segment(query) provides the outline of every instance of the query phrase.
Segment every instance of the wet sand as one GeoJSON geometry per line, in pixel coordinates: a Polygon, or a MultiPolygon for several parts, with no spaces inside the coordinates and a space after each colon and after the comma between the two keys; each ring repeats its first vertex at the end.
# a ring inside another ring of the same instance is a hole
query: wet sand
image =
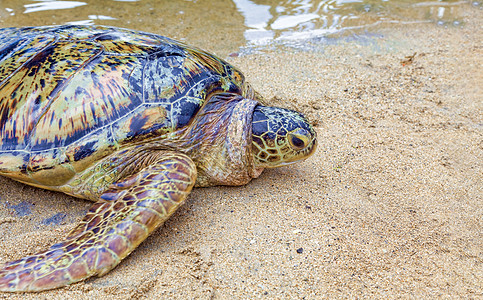
{"type": "MultiPolygon", "coordinates": [[[[370,34],[352,35],[322,43],[312,41],[312,51],[276,50],[228,59],[244,72],[250,82],[270,104],[300,109],[316,124],[319,140],[318,151],[304,163],[267,171],[244,187],[219,187],[194,190],[184,207],[115,269],[102,278],[95,278],[61,289],[35,294],[0,294],[3,298],[42,299],[141,299],[175,298],[180,299],[249,299],[263,297],[268,299],[373,298],[483,298],[483,77],[483,11],[469,6],[462,11],[465,26],[446,28],[432,24],[397,25],[372,30],[370,34]]],[[[0,177],[0,261],[12,260],[41,250],[63,238],[92,204],[64,195],[30,187],[0,177]]]]}

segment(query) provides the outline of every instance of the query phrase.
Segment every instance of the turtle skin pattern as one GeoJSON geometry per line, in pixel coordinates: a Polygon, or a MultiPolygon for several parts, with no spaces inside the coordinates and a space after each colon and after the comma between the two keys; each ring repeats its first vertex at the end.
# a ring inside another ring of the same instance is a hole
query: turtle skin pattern
{"type": "Polygon", "coordinates": [[[196,165],[210,164],[200,162],[207,148],[221,136],[220,125],[198,116],[199,127],[193,124],[196,115],[208,116],[228,112],[216,120],[226,119],[231,111],[223,106],[238,96],[249,97],[251,92],[240,72],[216,57],[200,50],[161,36],[118,28],[83,26],[61,26],[55,27],[10,28],[0,29],[0,174],[31,185],[66,193],[96,202],[81,223],[64,240],[46,251],[5,264],[0,268],[0,291],[39,291],[63,286],[96,275],[102,275],[114,267],[163,222],[181,205],[197,180],[200,186],[212,184],[196,174],[196,165]],[[230,100],[205,103],[217,93],[230,93],[230,100]],[[184,149],[184,154],[174,149],[184,149]]]}
{"type": "Polygon", "coordinates": [[[265,167],[273,167],[305,159],[315,150],[316,138],[315,131],[301,114],[293,111],[263,106],[240,72],[228,63],[204,51],[158,35],[111,27],[63,26],[0,29],[0,175],[34,186],[64,193],[96,202],[78,226],[61,242],[42,252],[0,265],[0,291],[16,292],[45,290],[65,286],[95,275],[101,276],[113,268],[171,215],[184,201],[194,186],[242,185],[257,177],[265,167]]]}
{"type": "Polygon", "coordinates": [[[196,174],[196,167],[188,156],[176,153],[163,153],[161,159],[138,173],[119,181],[102,194],[101,200],[92,206],[78,226],[71,231],[63,242],[51,246],[48,250],[14,261],[4,264],[0,272],[0,289],[4,291],[37,291],[55,288],[79,281],[94,275],[102,276],[114,267],[129,254],[152,232],[167,220],[185,200],[195,182],[196,174]]]}

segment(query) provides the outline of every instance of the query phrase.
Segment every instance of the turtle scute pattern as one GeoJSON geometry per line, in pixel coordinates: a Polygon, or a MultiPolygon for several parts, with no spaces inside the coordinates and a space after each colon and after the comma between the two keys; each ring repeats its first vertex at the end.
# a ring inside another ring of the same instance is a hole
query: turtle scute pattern
{"type": "MultiPolygon", "coordinates": [[[[203,51],[157,35],[109,27],[71,26],[0,29],[0,174],[31,185],[63,192],[96,201],[80,224],[61,242],[42,252],[0,266],[0,290],[13,292],[46,290],[67,285],[95,275],[103,275],[115,266],[168,218],[184,201],[197,180],[197,166],[204,152],[200,149],[214,148],[209,142],[201,143],[208,132],[212,141],[222,141],[224,126],[215,121],[228,122],[229,115],[223,111],[231,111],[241,96],[250,96],[251,91],[238,71],[221,60],[203,51]],[[207,100],[220,93],[232,93],[228,100],[230,110],[218,99],[214,105],[205,105],[207,100]],[[217,114],[221,115],[211,121],[196,119],[207,124],[207,128],[191,125],[201,109],[207,117],[217,114]],[[178,145],[185,145],[184,153],[200,152],[194,158],[184,154],[178,145]]],[[[218,173],[223,178],[223,164],[214,163],[219,169],[218,173]]]]}
{"type": "MultiPolygon", "coordinates": [[[[166,117],[154,127],[173,131],[186,125],[203,104],[206,94],[217,89],[241,94],[244,87],[243,79],[236,70],[207,54],[162,37],[123,30],[102,29],[90,31],[82,27],[62,27],[45,31],[39,37],[34,34],[41,29],[21,30],[0,49],[1,54],[0,85],[3,94],[0,100],[0,134],[3,139],[0,144],[2,149],[40,151],[70,145],[90,133],[108,126],[115,132],[124,123],[128,113],[143,110],[149,105],[157,105],[166,109],[166,117]]],[[[125,134],[133,133],[129,130],[125,134]]]]}
{"type": "Polygon", "coordinates": [[[65,286],[95,275],[101,276],[116,266],[150,234],[165,222],[184,201],[194,186],[229,185],[242,185],[257,177],[264,168],[304,159],[315,150],[315,131],[301,115],[292,111],[274,108],[263,109],[241,73],[232,66],[213,55],[162,36],[123,29],[99,26],[69,26],[0,29],[0,174],[28,184],[96,201],[80,224],[69,233],[66,239],[45,251],[0,265],[0,291],[16,292],[45,290],[65,286]],[[262,159],[262,154],[278,153],[277,159],[262,159]],[[284,134],[292,138],[281,144],[284,134]]]}
{"type": "MultiPolygon", "coordinates": [[[[0,30],[0,54],[0,155],[5,157],[1,170],[17,173],[18,177],[22,177],[21,173],[28,173],[23,182],[35,183],[32,177],[47,178],[53,176],[33,174],[45,169],[60,166],[65,169],[65,179],[81,171],[86,164],[75,163],[95,155],[95,161],[125,146],[149,137],[172,133],[187,126],[203,105],[207,95],[218,92],[230,92],[248,96],[250,90],[241,74],[231,66],[207,53],[161,36],[133,31],[108,27],[62,26],[58,27],[7,29],[0,30]]],[[[60,180],[52,183],[61,184],[66,181],[60,180]]]]}

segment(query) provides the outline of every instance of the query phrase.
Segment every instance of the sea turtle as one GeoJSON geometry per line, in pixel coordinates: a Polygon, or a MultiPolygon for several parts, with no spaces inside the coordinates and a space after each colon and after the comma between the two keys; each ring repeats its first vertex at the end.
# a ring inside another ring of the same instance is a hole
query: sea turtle
{"type": "Polygon", "coordinates": [[[47,27],[12,28],[0,29],[0,174],[33,186],[61,192],[96,202],[78,226],[62,241],[43,252],[0,265],[0,291],[37,291],[61,287],[95,275],[102,276],[118,264],[170,216],[183,203],[193,186],[243,185],[259,175],[263,169],[289,164],[307,158],[316,149],[316,133],[307,120],[298,112],[263,105],[238,70],[226,62],[204,51],[162,36],[118,28],[98,26],[53,26],[47,27]]]}

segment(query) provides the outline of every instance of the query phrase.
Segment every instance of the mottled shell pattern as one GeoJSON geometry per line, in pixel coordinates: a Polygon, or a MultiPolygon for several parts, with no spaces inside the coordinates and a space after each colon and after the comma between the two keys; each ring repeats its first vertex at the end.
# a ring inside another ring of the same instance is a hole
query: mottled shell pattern
{"type": "Polygon", "coordinates": [[[45,250],[13,261],[0,263],[0,291],[16,292],[48,290],[71,284],[96,275],[102,276],[117,265],[181,206],[194,186],[227,185],[242,185],[257,177],[265,167],[274,167],[307,159],[316,149],[316,132],[301,113],[285,109],[260,105],[239,71],[224,61],[203,51],[160,36],[118,28],[87,26],[48,27],[0,29],[0,174],[28,184],[96,201],[81,221],[64,239],[45,250]]]}
{"type": "Polygon", "coordinates": [[[43,186],[60,186],[95,162],[120,149],[147,142],[150,138],[167,139],[179,134],[193,119],[203,106],[210,94],[226,92],[234,93],[246,98],[253,98],[253,93],[245,82],[242,74],[229,64],[210,54],[165,37],[123,29],[98,26],[62,26],[56,27],[14,28],[0,29],[0,173],[32,185],[43,186]]]}

